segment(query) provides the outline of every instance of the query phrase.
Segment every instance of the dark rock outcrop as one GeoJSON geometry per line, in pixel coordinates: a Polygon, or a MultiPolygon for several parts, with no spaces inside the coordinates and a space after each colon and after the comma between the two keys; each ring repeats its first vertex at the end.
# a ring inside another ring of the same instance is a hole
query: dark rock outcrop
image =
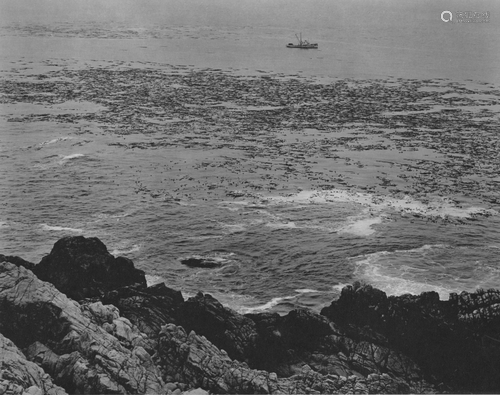
{"type": "Polygon", "coordinates": [[[16,265],[16,266],[20,266],[24,267],[29,270],[33,270],[35,266],[35,264],[25,260],[17,256],[7,256],[0,254],[0,262],[4,262],[3,261],[12,263],[16,265]]]}
{"type": "Polygon", "coordinates": [[[367,377],[371,374],[388,374],[392,377],[400,378],[399,392],[405,392],[409,391],[418,392],[425,388],[425,392],[432,392],[434,387],[422,379],[422,373],[419,366],[413,361],[402,353],[385,346],[375,343],[371,340],[361,340],[358,335],[355,339],[348,336],[344,330],[325,317],[308,310],[295,310],[282,317],[276,314],[261,314],[247,315],[256,322],[258,332],[260,336],[260,367],[266,370],[276,371],[282,376],[291,376],[300,371],[305,363],[315,371],[324,375],[331,374],[348,377],[353,375],[360,378],[367,377]]]}
{"type": "Polygon", "coordinates": [[[162,325],[169,323],[178,323],[184,301],[181,292],[167,287],[162,283],[147,288],[141,287],[126,287],[111,291],[106,293],[101,299],[105,304],[111,304],[118,307],[122,315],[127,318],[137,326],[144,333],[153,338],[157,337],[160,331],[162,325]]]}
{"type": "MultiPolygon", "coordinates": [[[[328,336],[336,334],[334,324],[318,314],[307,310],[293,310],[285,316],[270,313],[250,314],[246,316],[255,322],[259,336],[258,341],[258,354],[254,366],[262,369],[274,371],[284,376],[291,376],[305,364],[314,364],[312,356],[314,352],[320,353],[321,346],[328,341],[328,336]]],[[[347,374],[354,374],[346,364],[338,360],[338,365],[342,366],[341,370],[327,369],[329,373],[336,374],[340,371],[347,374]]],[[[335,345],[330,345],[331,351],[340,351],[335,345]]]]}
{"type": "Polygon", "coordinates": [[[210,295],[200,293],[185,302],[179,310],[178,324],[188,333],[192,331],[205,338],[219,349],[224,351],[231,360],[246,363],[249,369],[275,372],[281,377],[291,377],[301,373],[305,364],[315,371],[324,375],[355,376],[361,379],[373,374],[389,373],[392,377],[399,377],[398,392],[418,391],[425,388],[427,392],[434,390],[430,384],[421,379],[422,374],[417,364],[401,353],[368,341],[355,341],[346,336],[342,330],[325,317],[308,310],[295,310],[282,317],[277,314],[252,314],[243,316],[223,306],[210,295]]]}
{"type": "Polygon", "coordinates": [[[485,292],[452,294],[449,301],[440,301],[438,293],[429,292],[418,295],[406,295],[395,297],[387,297],[385,293],[368,285],[355,284],[344,288],[340,298],[328,307],[323,309],[321,313],[339,325],[351,339],[364,340],[390,347],[401,352],[416,361],[421,366],[427,378],[443,383],[455,391],[497,392],[500,388],[500,309],[500,292],[493,290],[485,292]]]}
{"type": "Polygon", "coordinates": [[[145,275],[143,271],[135,268],[132,261],[123,257],[116,258],[108,252],[106,246],[97,238],[86,238],[82,236],[75,237],[65,237],[56,242],[50,254],[44,257],[39,264],[34,267],[33,271],[41,280],[51,282],[59,290],[74,300],[101,296],[107,291],[134,284],[139,284],[145,287],[146,283],[145,275]]]}
{"type": "Polygon", "coordinates": [[[180,324],[184,327],[187,332],[194,331],[206,337],[219,348],[225,350],[231,358],[247,362],[252,361],[255,357],[258,335],[255,324],[252,320],[243,316],[224,306],[209,294],[198,293],[196,296],[189,299],[183,304],[180,316],[180,324]]]}
{"type": "Polygon", "coordinates": [[[316,372],[306,365],[296,374],[287,378],[281,378],[275,373],[259,370],[251,369],[244,363],[232,360],[225,351],[220,350],[211,343],[204,337],[192,332],[188,335],[183,328],[170,324],[162,328],[159,341],[158,356],[165,375],[164,380],[179,380],[185,382],[194,387],[198,386],[215,393],[229,394],[234,393],[295,394],[314,394],[323,393],[327,394],[350,393],[395,393],[428,392],[429,388],[410,388],[405,381],[384,374],[372,374],[365,378],[352,375],[348,377],[331,374],[324,375],[316,372]]]}

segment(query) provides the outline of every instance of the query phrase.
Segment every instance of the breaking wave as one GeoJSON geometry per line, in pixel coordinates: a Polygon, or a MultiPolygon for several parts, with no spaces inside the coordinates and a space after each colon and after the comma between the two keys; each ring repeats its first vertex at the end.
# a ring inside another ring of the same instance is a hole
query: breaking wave
{"type": "Polygon", "coordinates": [[[490,262],[490,256],[487,251],[482,254],[482,250],[487,250],[487,247],[481,248],[459,247],[441,244],[425,245],[418,248],[405,250],[381,251],[350,258],[350,261],[354,262],[354,278],[364,281],[384,291],[389,295],[416,294],[426,291],[437,291],[442,299],[447,299],[451,292],[473,291],[479,288],[494,288],[500,280],[500,270],[495,263],[490,262]],[[447,263],[451,261],[455,263],[451,266],[447,263]]]}

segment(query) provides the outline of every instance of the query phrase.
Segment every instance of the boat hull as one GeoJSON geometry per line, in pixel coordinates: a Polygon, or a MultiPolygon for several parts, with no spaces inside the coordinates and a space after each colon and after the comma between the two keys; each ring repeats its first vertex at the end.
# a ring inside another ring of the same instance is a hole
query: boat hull
{"type": "Polygon", "coordinates": [[[317,49],[318,47],[318,45],[317,44],[299,45],[291,44],[287,44],[286,47],[289,48],[307,49],[317,49]]]}

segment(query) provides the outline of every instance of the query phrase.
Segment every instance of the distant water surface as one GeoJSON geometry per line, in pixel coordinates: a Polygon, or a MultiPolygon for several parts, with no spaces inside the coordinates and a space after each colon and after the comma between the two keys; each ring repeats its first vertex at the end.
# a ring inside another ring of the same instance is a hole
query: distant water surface
{"type": "MultiPolygon", "coordinates": [[[[245,1],[246,17],[231,5],[225,19],[212,8],[205,19],[188,8],[172,11],[158,2],[129,19],[131,3],[125,2],[121,13],[109,6],[93,20],[90,7],[68,14],[57,1],[37,22],[21,10],[29,2],[6,3],[0,38],[1,85],[0,152],[0,254],[14,254],[37,263],[58,239],[66,235],[98,236],[113,254],[127,256],[147,272],[150,283],[161,281],[189,296],[200,290],[213,294],[224,303],[242,312],[270,310],[281,312],[297,307],[321,308],[337,296],[344,284],[363,279],[391,294],[436,290],[444,298],[450,292],[499,286],[498,252],[500,248],[499,143],[499,34],[494,12],[490,24],[448,25],[438,19],[442,5],[428,2],[428,7],[393,6],[372,15],[392,22],[378,24],[361,5],[333,7],[319,1],[317,10],[295,3],[281,18],[278,6],[270,7],[268,17],[245,1]],[[303,51],[284,48],[300,29],[309,40],[319,43],[319,50],[303,51]],[[216,269],[187,268],[179,261],[193,256],[218,262],[216,269]]],[[[476,7],[495,7],[493,2],[476,7]]]]}

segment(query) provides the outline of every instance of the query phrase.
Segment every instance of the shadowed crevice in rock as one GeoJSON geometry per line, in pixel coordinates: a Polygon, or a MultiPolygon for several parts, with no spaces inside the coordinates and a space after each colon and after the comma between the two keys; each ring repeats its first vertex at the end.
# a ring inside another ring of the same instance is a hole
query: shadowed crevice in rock
{"type": "Polygon", "coordinates": [[[219,348],[225,350],[231,358],[246,362],[251,362],[255,357],[258,335],[255,325],[253,321],[225,307],[209,294],[198,293],[196,296],[189,299],[184,303],[180,312],[180,323],[188,333],[193,330],[197,333],[206,337],[219,348]]]}

